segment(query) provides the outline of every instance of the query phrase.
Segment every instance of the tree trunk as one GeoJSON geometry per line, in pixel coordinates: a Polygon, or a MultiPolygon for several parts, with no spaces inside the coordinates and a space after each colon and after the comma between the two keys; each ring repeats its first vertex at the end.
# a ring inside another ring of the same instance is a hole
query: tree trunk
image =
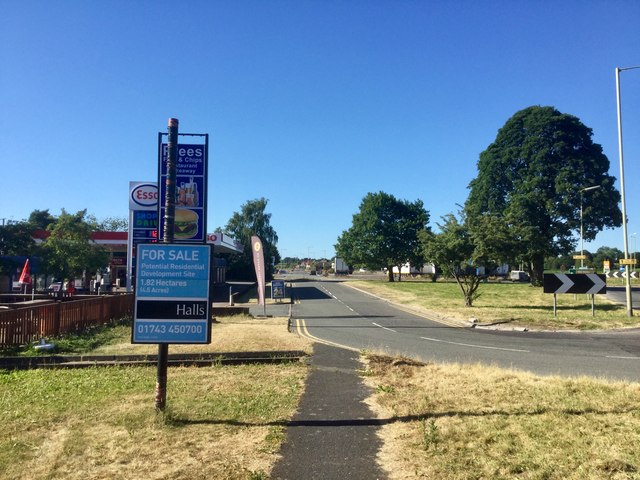
{"type": "Polygon", "coordinates": [[[393,268],[392,266],[388,266],[388,281],[390,282],[394,282],[394,277],[393,268]]]}
{"type": "Polygon", "coordinates": [[[544,255],[540,254],[535,255],[530,264],[530,269],[531,285],[536,286],[543,286],[544,262],[544,255]]]}

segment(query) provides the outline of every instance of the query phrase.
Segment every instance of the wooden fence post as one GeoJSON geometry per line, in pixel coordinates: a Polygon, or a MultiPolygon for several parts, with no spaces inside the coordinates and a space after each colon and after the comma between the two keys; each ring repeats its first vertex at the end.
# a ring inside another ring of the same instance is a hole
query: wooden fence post
{"type": "Polygon", "coordinates": [[[55,312],[54,316],[53,335],[55,336],[59,336],[60,332],[61,316],[61,306],[62,302],[60,301],[56,301],[55,304],[55,312]]]}

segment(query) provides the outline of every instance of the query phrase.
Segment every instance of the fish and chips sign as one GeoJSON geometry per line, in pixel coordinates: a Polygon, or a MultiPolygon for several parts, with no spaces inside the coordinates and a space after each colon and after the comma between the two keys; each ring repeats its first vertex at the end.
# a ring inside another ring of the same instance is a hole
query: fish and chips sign
{"type": "Polygon", "coordinates": [[[209,245],[161,244],[138,244],[134,321],[131,343],[203,344],[211,342],[209,296],[211,249],[209,245]]]}

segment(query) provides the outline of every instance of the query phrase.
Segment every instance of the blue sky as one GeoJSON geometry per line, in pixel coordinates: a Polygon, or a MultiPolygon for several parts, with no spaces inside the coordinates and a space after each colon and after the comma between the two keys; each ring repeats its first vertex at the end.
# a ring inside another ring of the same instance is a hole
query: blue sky
{"type": "MultiPolygon", "coordinates": [[[[1,170],[0,219],[22,220],[34,209],[75,212],[85,208],[98,218],[128,216],[128,182],[157,179],[157,132],[166,130],[168,117],[180,119],[180,131],[210,134],[209,231],[224,224],[248,200],[267,197],[281,256],[331,256],[338,235],[348,227],[366,193],[382,191],[410,201],[422,198],[433,225],[466,200],[479,156],[514,112],[532,105],[550,105],[583,120],[611,162],[610,174],[620,178],[616,118],[615,67],[640,66],[640,4],[637,0],[579,1],[304,1],[61,1],[0,0],[0,134],[1,170]]],[[[640,69],[622,72],[622,94],[626,192],[631,248],[640,227],[640,69]]],[[[595,251],[601,244],[623,248],[622,229],[604,231],[586,248],[595,251]]]]}

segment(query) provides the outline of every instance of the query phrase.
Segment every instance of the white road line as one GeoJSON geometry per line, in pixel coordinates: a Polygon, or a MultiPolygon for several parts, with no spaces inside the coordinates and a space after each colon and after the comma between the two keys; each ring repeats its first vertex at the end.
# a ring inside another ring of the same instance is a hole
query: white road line
{"type": "Polygon", "coordinates": [[[470,344],[454,342],[446,341],[439,339],[432,338],[426,337],[419,337],[422,339],[430,341],[443,343],[474,348],[478,348],[485,349],[505,351],[530,353],[530,350],[517,349],[505,348],[482,345],[470,344]]]}
{"type": "Polygon", "coordinates": [[[617,359],[634,360],[640,360],[640,357],[634,356],[605,356],[605,358],[617,359]]]}
{"type": "Polygon", "coordinates": [[[330,292],[323,286],[322,289],[334,299],[347,308],[352,312],[355,312],[355,310],[340,299],[332,293],[330,292]]]}
{"type": "Polygon", "coordinates": [[[396,333],[397,333],[396,331],[390,328],[386,327],[385,327],[374,322],[371,323],[375,326],[391,332],[396,333]]]}

